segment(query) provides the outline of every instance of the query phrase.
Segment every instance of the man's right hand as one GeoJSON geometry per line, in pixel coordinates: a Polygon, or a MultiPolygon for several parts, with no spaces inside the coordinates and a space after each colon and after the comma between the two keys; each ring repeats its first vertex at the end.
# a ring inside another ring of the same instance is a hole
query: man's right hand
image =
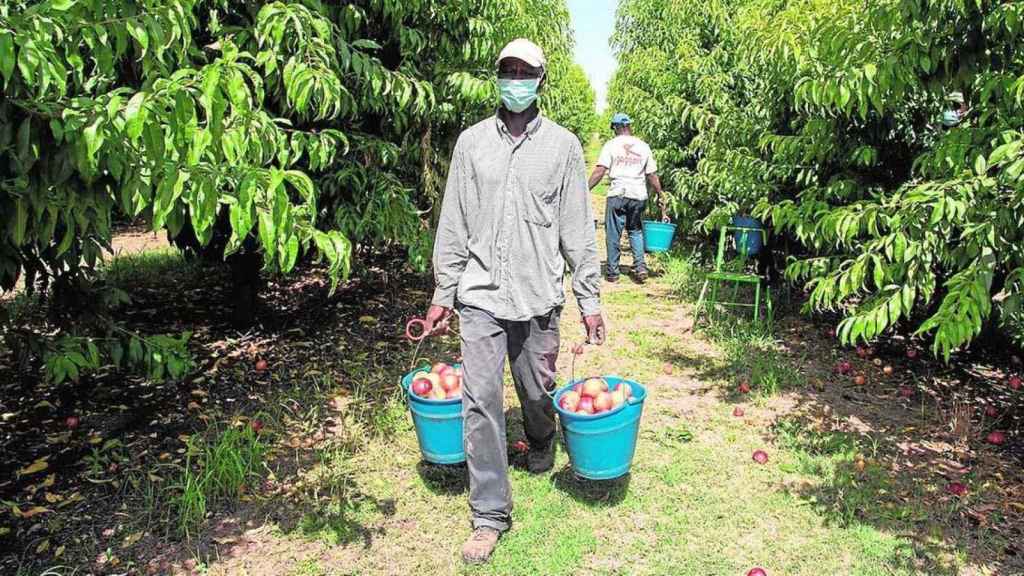
{"type": "Polygon", "coordinates": [[[452,309],[437,305],[431,305],[426,314],[424,320],[424,335],[426,336],[443,333],[447,330],[449,321],[453,313],[452,309]]]}

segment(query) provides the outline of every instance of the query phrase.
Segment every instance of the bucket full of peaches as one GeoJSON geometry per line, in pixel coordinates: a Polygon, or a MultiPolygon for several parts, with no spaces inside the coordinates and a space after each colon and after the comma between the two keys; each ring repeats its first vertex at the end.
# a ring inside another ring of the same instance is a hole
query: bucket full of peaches
{"type": "Polygon", "coordinates": [[[624,475],[629,471],[635,450],[644,403],[647,395],[646,389],[637,382],[614,376],[601,376],[575,380],[558,390],[553,397],[554,407],[558,414],[571,465],[576,475],[593,480],[610,480],[624,475]]]}

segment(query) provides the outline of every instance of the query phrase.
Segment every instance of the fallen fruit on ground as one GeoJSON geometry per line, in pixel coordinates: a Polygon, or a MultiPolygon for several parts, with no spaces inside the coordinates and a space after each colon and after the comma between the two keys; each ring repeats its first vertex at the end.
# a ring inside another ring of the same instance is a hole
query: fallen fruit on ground
{"type": "Polygon", "coordinates": [[[759,464],[764,464],[768,462],[768,455],[765,451],[761,450],[757,450],[753,452],[752,459],[759,464]]]}
{"type": "Polygon", "coordinates": [[[858,386],[862,386],[866,384],[866,378],[862,375],[859,374],[855,376],[853,380],[854,384],[858,386]]]}
{"type": "Polygon", "coordinates": [[[743,394],[747,394],[750,393],[751,389],[750,384],[746,381],[742,381],[739,386],[739,392],[743,394]]]}
{"type": "Polygon", "coordinates": [[[80,422],[78,416],[68,416],[65,420],[65,426],[69,429],[74,430],[79,426],[80,422]]]}
{"type": "Polygon", "coordinates": [[[991,431],[986,437],[986,441],[991,444],[996,445],[1002,445],[1005,441],[1005,434],[1000,431],[991,431]]]}
{"type": "Polygon", "coordinates": [[[967,496],[967,485],[961,482],[951,482],[946,485],[946,491],[954,496],[960,496],[962,497],[967,496]]]}
{"type": "Polygon", "coordinates": [[[768,576],[767,572],[763,569],[759,567],[755,567],[748,571],[747,576],[768,576]]]}
{"type": "Polygon", "coordinates": [[[950,482],[946,487],[946,491],[950,494],[960,497],[962,497],[966,495],[968,491],[967,486],[960,482],[950,482]]]}
{"type": "Polygon", "coordinates": [[[529,446],[526,442],[522,440],[518,440],[513,444],[513,448],[516,452],[521,453],[525,453],[529,450],[529,446]]]}
{"type": "Polygon", "coordinates": [[[1015,375],[1008,378],[1008,383],[1011,389],[1016,390],[1020,389],[1022,385],[1022,380],[1019,376],[1015,375]]]}
{"type": "Polygon", "coordinates": [[[264,424],[262,420],[257,418],[258,419],[253,419],[250,423],[251,428],[254,432],[259,433],[264,428],[264,424]]]}
{"type": "Polygon", "coordinates": [[[880,358],[876,358],[873,360],[873,364],[878,367],[881,367],[883,363],[881,359],[880,358]]]}
{"type": "Polygon", "coordinates": [[[887,376],[891,376],[894,372],[894,368],[890,365],[886,365],[883,369],[883,373],[887,376]]]}
{"type": "Polygon", "coordinates": [[[255,364],[256,371],[261,372],[268,370],[268,362],[264,359],[259,359],[255,364]]]}
{"type": "Polygon", "coordinates": [[[738,417],[743,417],[745,413],[742,407],[736,406],[733,411],[733,416],[738,417]]]}
{"type": "Polygon", "coordinates": [[[998,416],[998,411],[994,406],[990,405],[986,407],[985,411],[985,415],[991,418],[994,418],[998,416]]]}
{"type": "Polygon", "coordinates": [[[862,359],[866,359],[869,355],[868,352],[867,348],[866,348],[862,346],[857,346],[856,351],[857,356],[862,359]]]}
{"type": "Polygon", "coordinates": [[[667,375],[672,375],[674,370],[674,367],[669,363],[665,363],[663,367],[663,372],[667,375]]]}
{"type": "Polygon", "coordinates": [[[901,386],[899,389],[899,393],[900,397],[905,398],[909,398],[913,396],[913,389],[908,386],[901,386]]]}
{"type": "Polygon", "coordinates": [[[917,350],[913,348],[910,348],[906,350],[906,355],[908,359],[912,359],[916,358],[918,354],[917,350]]]}
{"type": "Polygon", "coordinates": [[[843,375],[846,375],[852,372],[852,364],[848,361],[843,361],[836,365],[836,372],[843,375]]]}

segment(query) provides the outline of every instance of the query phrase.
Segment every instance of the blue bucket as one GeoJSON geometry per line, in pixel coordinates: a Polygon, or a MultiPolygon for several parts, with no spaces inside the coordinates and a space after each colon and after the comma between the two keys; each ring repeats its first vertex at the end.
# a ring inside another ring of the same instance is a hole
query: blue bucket
{"type": "Polygon", "coordinates": [[[552,399],[559,416],[572,468],[578,476],[593,480],[608,480],[620,477],[629,471],[635,450],[644,402],[647,394],[645,388],[636,382],[612,376],[603,377],[612,390],[619,382],[626,382],[632,387],[633,395],[628,401],[613,410],[594,415],[584,415],[567,412],[559,406],[560,397],[582,379],[574,381],[559,390],[552,399]]]}
{"type": "Polygon", "coordinates": [[[761,250],[763,243],[763,226],[760,220],[754,218],[738,216],[732,217],[732,226],[751,229],[753,230],[734,230],[733,233],[736,244],[737,250],[742,251],[744,246],[746,247],[746,254],[749,256],[757,255],[761,250]]]}
{"type": "Polygon", "coordinates": [[[437,464],[457,464],[466,460],[463,444],[463,406],[461,397],[442,400],[434,400],[422,398],[412,393],[411,389],[412,377],[417,372],[431,370],[427,367],[414,369],[402,378],[401,384],[405,393],[424,460],[437,464]]]}
{"type": "Polygon", "coordinates": [[[643,221],[643,232],[645,244],[645,250],[648,252],[665,252],[669,250],[673,240],[676,228],[675,224],[652,221],[643,221]]]}

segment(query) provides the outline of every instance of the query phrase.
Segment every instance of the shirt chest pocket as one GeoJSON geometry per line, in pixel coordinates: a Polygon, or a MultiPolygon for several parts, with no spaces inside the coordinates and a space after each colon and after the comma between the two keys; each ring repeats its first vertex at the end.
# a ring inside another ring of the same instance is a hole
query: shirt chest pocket
{"type": "Polygon", "coordinates": [[[546,170],[541,173],[532,176],[519,179],[519,197],[522,217],[526,222],[545,227],[550,227],[555,221],[559,206],[561,183],[555,170],[546,170]]]}

